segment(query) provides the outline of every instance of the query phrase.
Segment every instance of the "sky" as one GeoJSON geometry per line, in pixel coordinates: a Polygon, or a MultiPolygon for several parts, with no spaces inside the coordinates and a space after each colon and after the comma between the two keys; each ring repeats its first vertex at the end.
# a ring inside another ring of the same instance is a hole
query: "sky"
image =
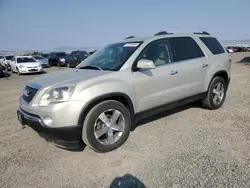
{"type": "Polygon", "coordinates": [[[163,30],[170,32],[188,32],[207,31],[216,36],[220,40],[237,40],[250,39],[250,0],[211,0],[207,1],[197,0],[0,0],[0,51],[7,50],[52,50],[58,47],[100,47],[113,42],[121,40],[128,36],[149,36],[163,30]]]}

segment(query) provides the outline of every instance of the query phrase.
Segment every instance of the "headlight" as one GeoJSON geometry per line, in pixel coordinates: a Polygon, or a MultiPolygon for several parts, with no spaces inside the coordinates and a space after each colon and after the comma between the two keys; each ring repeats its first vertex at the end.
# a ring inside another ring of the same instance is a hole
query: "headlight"
{"type": "Polygon", "coordinates": [[[58,59],[63,62],[66,60],[63,58],[58,59]]]}
{"type": "Polygon", "coordinates": [[[46,91],[41,98],[39,104],[39,106],[46,106],[50,104],[51,103],[64,102],[69,100],[74,91],[75,87],[75,85],[70,85],[72,86],[68,86],[56,88],[46,91]]]}
{"type": "Polygon", "coordinates": [[[25,66],[21,65],[20,64],[19,68],[25,68],[25,66]]]}

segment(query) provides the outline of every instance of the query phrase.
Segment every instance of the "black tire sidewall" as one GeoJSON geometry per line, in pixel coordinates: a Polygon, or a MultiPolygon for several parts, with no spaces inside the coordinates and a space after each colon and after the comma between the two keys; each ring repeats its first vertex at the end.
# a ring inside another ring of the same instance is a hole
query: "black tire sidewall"
{"type": "Polygon", "coordinates": [[[225,100],[227,91],[227,87],[224,79],[220,77],[216,77],[212,80],[209,90],[209,98],[210,104],[213,109],[217,109],[221,107],[223,104],[225,100]],[[213,100],[213,90],[215,86],[218,82],[219,83],[223,84],[224,88],[224,95],[222,100],[220,104],[218,105],[215,104],[213,100]]]}
{"type": "Polygon", "coordinates": [[[104,102],[99,104],[95,106],[93,111],[90,111],[91,114],[88,114],[87,117],[88,117],[84,122],[85,129],[86,133],[85,132],[88,141],[91,148],[98,152],[106,152],[111,151],[121,146],[127,139],[129,135],[131,126],[131,118],[129,112],[126,107],[122,104],[116,101],[106,101],[104,102]],[[94,126],[95,122],[99,115],[109,109],[115,109],[121,112],[124,117],[125,121],[125,129],[120,139],[116,142],[110,145],[104,145],[98,142],[95,137],[94,132],[94,126]]]}

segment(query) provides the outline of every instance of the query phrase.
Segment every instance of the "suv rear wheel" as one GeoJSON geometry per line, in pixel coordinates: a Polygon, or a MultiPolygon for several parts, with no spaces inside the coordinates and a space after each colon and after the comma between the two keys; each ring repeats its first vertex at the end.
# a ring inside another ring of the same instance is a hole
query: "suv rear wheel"
{"type": "Polygon", "coordinates": [[[212,110],[220,108],[223,104],[225,100],[226,96],[227,88],[227,86],[224,79],[220,77],[214,77],[212,81],[209,88],[206,99],[205,98],[202,102],[204,107],[212,110]]]}
{"type": "Polygon", "coordinates": [[[112,100],[108,100],[100,103],[93,107],[88,113],[85,119],[83,124],[82,135],[82,139],[84,143],[95,151],[100,152],[106,152],[111,151],[121,146],[127,139],[129,135],[130,131],[131,123],[131,119],[130,114],[128,110],[124,105],[117,101],[112,100]]]}

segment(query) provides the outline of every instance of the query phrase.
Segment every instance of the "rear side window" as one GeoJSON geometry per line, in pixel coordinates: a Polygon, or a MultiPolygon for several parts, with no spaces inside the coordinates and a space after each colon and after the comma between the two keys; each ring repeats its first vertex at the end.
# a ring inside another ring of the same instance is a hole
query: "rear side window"
{"type": "Polygon", "coordinates": [[[214,55],[225,53],[225,51],[223,47],[221,45],[216,38],[208,37],[200,37],[200,39],[207,47],[214,55]]]}
{"type": "Polygon", "coordinates": [[[175,63],[176,62],[186,60],[203,57],[205,56],[198,44],[195,41],[195,40],[189,37],[176,37],[172,38],[169,38],[169,42],[173,52],[174,56],[173,58],[175,63]]]}

